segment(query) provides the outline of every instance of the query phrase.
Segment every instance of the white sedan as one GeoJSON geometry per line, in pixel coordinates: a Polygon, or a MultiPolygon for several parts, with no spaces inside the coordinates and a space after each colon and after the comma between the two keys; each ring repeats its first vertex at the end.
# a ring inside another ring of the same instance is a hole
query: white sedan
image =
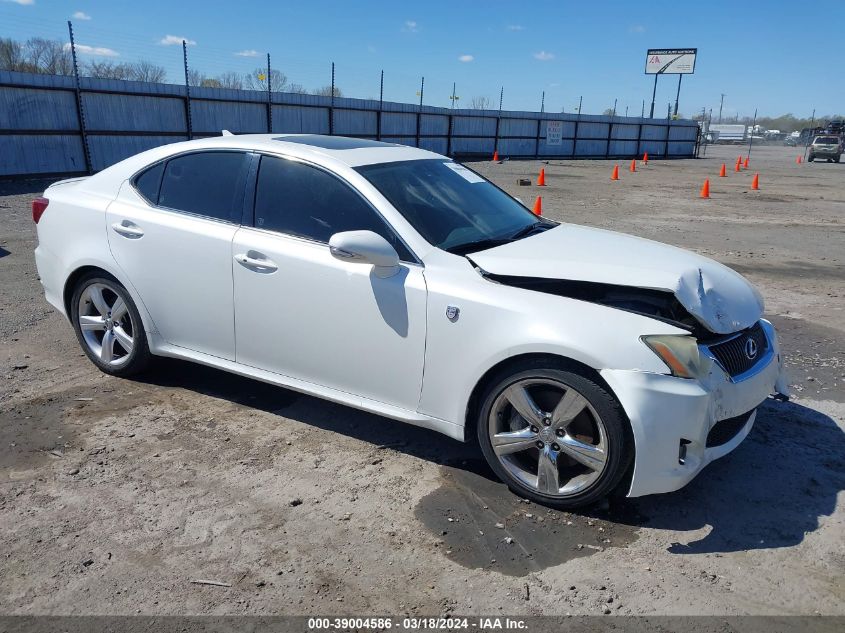
{"type": "Polygon", "coordinates": [[[675,490],[686,484],[711,461],[733,450],[750,432],[758,405],[770,395],[786,392],[775,329],[764,318],[762,297],[743,277],[718,263],[683,250],[631,236],[542,219],[483,177],[443,156],[415,148],[350,138],[301,135],[224,136],[163,146],[129,158],[93,176],[57,182],[32,204],[39,244],[34,253],[47,300],[71,321],[84,352],[101,371],[121,377],[147,369],[153,355],[182,358],[314,395],[477,443],[494,472],[518,494],[553,507],[568,508],[591,503],[615,490],[632,497],[675,490]]]}

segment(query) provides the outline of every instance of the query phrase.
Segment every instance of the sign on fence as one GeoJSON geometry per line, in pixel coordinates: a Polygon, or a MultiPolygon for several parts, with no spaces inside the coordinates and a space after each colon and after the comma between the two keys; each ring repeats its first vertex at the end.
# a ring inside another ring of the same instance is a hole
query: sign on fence
{"type": "Polygon", "coordinates": [[[696,48],[688,49],[648,49],[645,71],[645,74],[693,74],[697,52],[696,48]]]}
{"type": "Polygon", "coordinates": [[[547,121],[546,126],[546,144],[552,146],[557,146],[561,145],[562,137],[562,133],[563,121],[547,121]]]}

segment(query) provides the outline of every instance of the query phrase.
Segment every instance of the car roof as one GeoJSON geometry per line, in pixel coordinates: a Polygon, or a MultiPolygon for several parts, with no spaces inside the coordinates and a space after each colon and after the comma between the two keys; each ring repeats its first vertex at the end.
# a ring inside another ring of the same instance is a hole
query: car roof
{"type": "Polygon", "coordinates": [[[309,156],[330,158],[351,167],[379,163],[423,159],[443,159],[444,157],[433,152],[405,145],[351,137],[310,134],[262,134],[228,135],[219,136],[180,144],[180,151],[185,151],[190,144],[195,144],[198,149],[204,147],[214,148],[219,147],[234,148],[275,153],[284,153],[305,158],[309,156]]]}
{"type": "Polygon", "coordinates": [[[263,152],[283,155],[308,161],[334,169],[384,163],[426,159],[449,160],[444,156],[430,151],[399,144],[350,137],[303,134],[254,134],[234,135],[224,131],[224,135],[162,145],[132,156],[108,167],[86,180],[83,188],[94,191],[111,191],[120,187],[121,183],[148,166],[178,154],[195,151],[210,150],[233,150],[263,152]]]}

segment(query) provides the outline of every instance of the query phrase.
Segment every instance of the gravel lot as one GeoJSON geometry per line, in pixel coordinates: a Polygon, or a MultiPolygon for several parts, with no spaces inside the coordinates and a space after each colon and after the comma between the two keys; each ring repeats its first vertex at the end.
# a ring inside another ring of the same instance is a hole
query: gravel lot
{"type": "Polygon", "coordinates": [[[82,356],[70,326],[44,302],[32,255],[36,240],[28,203],[45,182],[0,183],[0,575],[0,614],[604,614],[845,614],[845,435],[845,164],[795,164],[795,148],[754,148],[749,172],[729,171],[740,149],[716,147],[697,161],[652,161],[633,175],[620,163],[621,181],[610,181],[611,161],[512,161],[471,165],[529,204],[541,193],[547,217],[637,234],[698,251],[736,268],[757,284],[766,298],[768,315],[779,328],[792,374],[793,402],[765,404],[748,439],[733,454],[713,464],[683,491],[566,514],[522,502],[496,481],[471,449],[440,435],[188,363],[165,361],[141,381],[104,377],[82,356]],[[518,187],[518,177],[534,177],[544,165],[549,187],[518,187]],[[709,175],[713,198],[698,199],[698,190],[709,175]],[[754,171],[760,172],[761,191],[749,190],[754,171]],[[717,177],[722,161],[729,165],[728,178],[717,177]],[[194,583],[211,579],[227,586],[194,583]]]}

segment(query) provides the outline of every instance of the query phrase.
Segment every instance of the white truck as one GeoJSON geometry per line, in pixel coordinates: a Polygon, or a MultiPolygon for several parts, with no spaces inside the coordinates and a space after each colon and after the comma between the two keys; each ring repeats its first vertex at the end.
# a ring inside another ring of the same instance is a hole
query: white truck
{"type": "Polygon", "coordinates": [[[710,123],[708,131],[713,137],[713,142],[725,144],[743,144],[747,139],[747,127],[743,124],[714,124],[710,123]]]}

